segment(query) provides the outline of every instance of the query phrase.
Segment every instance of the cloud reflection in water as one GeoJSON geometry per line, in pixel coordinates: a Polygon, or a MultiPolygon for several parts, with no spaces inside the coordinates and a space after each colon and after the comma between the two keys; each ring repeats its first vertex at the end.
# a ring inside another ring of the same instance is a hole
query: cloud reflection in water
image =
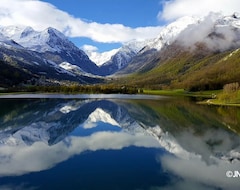
{"type": "Polygon", "coordinates": [[[108,150],[112,149],[116,150],[131,146],[144,147],[159,147],[159,143],[151,137],[142,135],[133,135],[123,132],[98,132],[86,137],[78,137],[70,136],[65,139],[57,144],[50,146],[42,142],[36,142],[30,146],[23,145],[13,146],[5,145],[0,147],[0,176],[21,175],[31,172],[45,170],[52,167],[57,164],[63,161],[68,159],[73,156],[81,153],[88,150],[92,151],[103,150],[108,150]]]}
{"type": "Polygon", "coordinates": [[[176,183],[160,189],[218,189],[216,188],[225,189],[230,189],[235,190],[239,189],[240,183],[240,177],[234,178],[230,178],[226,176],[226,171],[240,171],[240,152],[239,137],[235,138],[230,135],[223,130],[216,129],[207,131],[204,135],[199,136],[193,133],[193,131],[184,131],[177,136],[178,141],[184,146],[185,150],[189,152],[188,156],[186,157],[179,156],[178,154],[160,156],[159,161],[162,165],[165,170],[177,176],[181,179],[176,183]],[[212,143],[210,147],[210,142],[212,143]]]}
{"type": "MultiPolygon", "coordinates": [[[[98,100],[91,99],[87,100],[60,100],[38,101],[25,104],[15,112],[17,114],[5,113],[0,117],[0,123],[2,127],[0,131],[0,177],[13,176],[18,176],[35,172],[47,170],[69,159],[86,151],[113,150],[120,150],[132,146],[150,148],[157,148],[164,149],[168,152],[161,155],[156,155],[159,162],[159,168],[154,168],[154,171],[160,170],[162,166],[167,175],[177,177],[178,180],[172,181],[168,181],[168,185],[160,188],[161,189],[228,189],[227,186],[235,190],[240,186],[240,182],[239,178],[226,178],[226,171],[231,171],[240,170],[240,145],[239,136],[223,127],[221,117],[214,112],[209,113],[210,109],[194,105],[188,102],[179,103],[167,102],[138,101],[110,100],[98,100]],[[9,119],[4,121],[7,115],[9,119]],[[209,118],[212,119],[209,123],[209,118]]],[[[153,187],[153,189],[159,189],[158,187],[153,187]]]]}

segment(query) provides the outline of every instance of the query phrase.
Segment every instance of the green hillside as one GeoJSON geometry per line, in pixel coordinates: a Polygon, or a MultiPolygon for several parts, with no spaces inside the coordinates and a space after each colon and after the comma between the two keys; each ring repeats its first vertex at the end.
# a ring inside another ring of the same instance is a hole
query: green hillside
{"type": "Polygon", "coordinates": [[[154,68],[149,70],[142,68],[135,73],[127,77],[126,80],[121,80],[126,83],[142,87],[156,89],[160,89],[171,88],[175,89],[179,88],[183,88],[187,90],[194,91],[205,90],[222,89],[225,84],[235,82],[240,82],[240,49],[233,50],[224,52],[216,52],[212,53],[203,47],[200,47],[194,51],[178,51],[173,49],[162,51],[159,56],[159,60],[154,68]],[[172,55],[168,56],[169,52],[170,51],[172,55]],[[143,69],[147,72],[142,72],[143,69]],[[175,53],[172,51],[177,51],[175,53]]]}

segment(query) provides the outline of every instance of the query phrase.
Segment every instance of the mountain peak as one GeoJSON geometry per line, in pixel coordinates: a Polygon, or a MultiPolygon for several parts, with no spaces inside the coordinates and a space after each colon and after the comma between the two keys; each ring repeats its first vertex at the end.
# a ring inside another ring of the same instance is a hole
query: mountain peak
{"type": "Polygon", "coordinates": [[[21,33],[20,38],[24,38],[32,34],[34,31],[32,27],[26,27],[21,33]]]}
{"type": "Polygon", "coordinates": [[[30,50],[40,52],[48,52],[46,51],[54,52],[58,52],[75,50],[79,50],[73,43],[68,40],[66,36],[59,31],[51,27],[48,28],[42,31],[36,31],[31,27],[27,26],[8,26],[6,27],[0,27],[0,33],[1,33],[5,36],[13,40],[24,47],[30,50]]]}
{"type": "Polygon", "coordinates": [[[200,20],[200,18],[196,17],[184,16],[171,23],[163,28],[158,37],[148,44],[148,48],[146,50],[152,49],[161,50],[161,49],[164,45],[168,45],[174,41],[178,35],[190,25],[198,23],[200,20]]]}
{"type": "Polygon", "coordinates": [[[42,32],[45,33],[49,34],[49,37],[54,37],[52,36],[56,37],[66,40],[67,38],[65,35],[56,29],[51,27],[49,27],[42,32]]]}
{"type": "MultiPolygon", "coordinates": [[[[69,41],[67,37],[62,33],[56,29],[51,27],[48,28],[38,34],[40,39],[39,44],[43,43],[42,42],[47,44],[48,46],[46,50],[48,51],[55,52],[61,52],[66,51],[68,52],[74,50],[80,50],[70,41],[69,41]]],[[[45,50],[46,49],[41,50],[44,52],[45,50]]]]}

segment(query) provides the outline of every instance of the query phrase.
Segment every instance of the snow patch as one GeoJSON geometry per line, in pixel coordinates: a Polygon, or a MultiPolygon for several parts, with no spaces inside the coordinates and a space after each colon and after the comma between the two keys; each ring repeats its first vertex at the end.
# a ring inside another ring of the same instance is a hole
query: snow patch
{"type": "Polygon", "coordinates": [[[92,128],[96,127],[98,122],[102,122],[110,124],[114,126],[119,126],[120,128],[120,126],[117,121],[112,118],[111,115],[100,108],[97,108],[96,110],[89,115],[87,120],[85,122],[84,121],[83,128],[88,129],[88,128],[92,128]]]}
{"type": "Polygon", "coordinates": [[[62,62],[59,66],[64,69],[70,71],[75,71],[73,70],[77,71],[75,70],[82,71],[81,68],[76,65],[74,65],[70,63],[66,62],[62,62]]]}
{"type": "Polygon", "coordinates": [[[120,49],[112,49],[114,50],[103,52],[104,53],[100,53],[96,51],[86,51],[86,52],[90,59],[91,60],[98,66],[100,66],[104,64],[106,62],[110,60],[112,56],[116,54],[119,50],[120,49]]]}

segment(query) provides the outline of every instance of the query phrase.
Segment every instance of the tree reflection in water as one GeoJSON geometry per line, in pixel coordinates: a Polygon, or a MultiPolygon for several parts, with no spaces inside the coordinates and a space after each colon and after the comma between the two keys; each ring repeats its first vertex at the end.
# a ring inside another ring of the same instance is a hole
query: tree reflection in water
{"type": "MultiPolygon", "coordinates": [[[[239,108],[202,106],[185,99],[163,99],[155,100],[147,99],[143,100],[137,99],[86,99],[8,99],[0,100],[0,172],[1,188],[13,187],[15,183],[19,187],[26,182],[25,176],[32,176],[37,175],[42,176],[42,171],[55,174],[65,164],[65,169],[77,163],[74,158],[82,159],[87,151],[91,155],[95,155],[104,150],[106,154],[113,151],[121,153],[129,149],[132,153],[124,154],[127,163],[130,155],[139,155],[135,152],[140,151],[141,155],[137,160],[146,160],[151,157],[152,162],[147,162],[142,174],[148,183],[140,182],[128,187],[129,181],[121,181],[122,188],[129,189],[142,187],[142,189],[189,189],[214,189],[218,188],[225,189],[238,189],[240,182],[239,178],[226,178],[226,171],[234,171],[240,168],[239,108]],[[144,176],[145,171],[152,172],[149,176],[144,176]]],[[[34,182],[30,177],[26,184],[47,189],[41,182],[34,182]]],[[[137,163],[133,163],[132,168],[129,166],[123,170],[125,176],[131,178],[126,170],[130,169],[133,171],[137,163]]],[[[114,163],[116,168],[121,156],[108,162],[109,166],[114,163]]],[[[101,189],[118,189],[113,184],[106,186],[102,184],[101,189]]],[[[84,188],[90,187],[87,178],[84,188]]],[[[77,176],[72,173],[71,178],[76,180],[77,176]]],[[[86,177],[91,177],[85,171],[86,177]]],[[[98,176],[93,176],[93,182],[98,176]]],[[[74,187],[76,187],[80,184],[76,182],[74,187]]],[[[96,173],[104,173],[103,170],[96,173]]],[[[23,189],[28,189],[25,185],[23,189]]]]}

